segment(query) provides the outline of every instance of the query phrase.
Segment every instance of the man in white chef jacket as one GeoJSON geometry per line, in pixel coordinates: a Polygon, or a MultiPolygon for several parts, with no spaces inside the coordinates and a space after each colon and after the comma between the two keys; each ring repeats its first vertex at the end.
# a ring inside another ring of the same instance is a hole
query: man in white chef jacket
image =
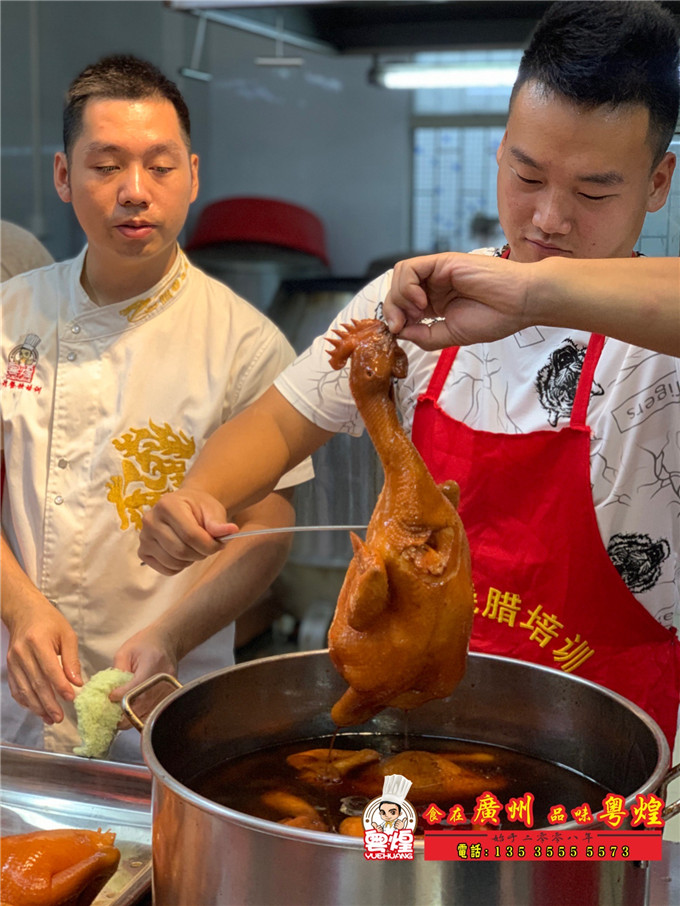
{"type": "MultiPolygon", "coordinates": [[[[216,559],[198,562],[180,575],[143,568],[136,553],[142,513],[166,492],[177,487],[208,434],[259,396],[294,356],[292,348],[269,320],[226,287],[191,266],[176,242],[198,190],[198,157],[191,151],[189,113],[177,87],[151,65],[131,57],[110,57],[81,72],[69,89],[64,114],[64,150],[55,156],[54,179],[59,198],[72,205],[88,243],[75,259],[28,272],[3,284],[2,359],[3,498],[2,502],[3,740],[67,753],[79,742],[72,703],[76,688],[99,670],[113,666],[135,673],[130,686],[159,671],[177,672],[186,680],[233,663],[233,621],[267,588],[285,561],[288,545],[275,536],[229,543],[216,559]]],[[[232,519],[242,530],[292,523],[292,486],[312,476],[308,463],[289,473],[260,503],[246,504],[232,519]]],[[[139,736],[133,731],[118,735],[110,757],[139,761],[139,736]]]]}

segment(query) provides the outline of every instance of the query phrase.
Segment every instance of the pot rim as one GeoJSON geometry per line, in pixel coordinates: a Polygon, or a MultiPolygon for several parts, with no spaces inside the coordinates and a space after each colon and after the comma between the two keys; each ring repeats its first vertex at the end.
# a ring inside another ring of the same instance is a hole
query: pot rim
{"type": "MultiPolygon", "coordinates": [[[[285,661],[328,653],[328,648],[314,651],[302,651],[252,660],[229,666],[194,679],[176,689],[155,706],[141,729],[143,758],[152,774],[154,784],[158,780],[173,793],[206,813],[227,819],[238,826],[269,835],[326,846],[364,850],[363,838],[287,826],[270,820],[258,818],[217,803],[195,792],[174,777],[161,763],[153,750],[150,738],[154,725],[168,707],[186,692],[226,673],[242,672],[272,660],[285,661]]],[[[594,689],[632,711],[650,730],[657,745],[658,757],[654,770],[643,786],[625,798],[625,806],[629,808],[639,794],[654,792],[659,789],[670,769],[670,750],[663,731],[650,715],[632,701],[605,687],[584,678],[568,674],[569,681],[594,689]]],[[[476,659],[509,664],[519,664],[564,677],[564,671],[513,658],[471,651],[468,656],[476,659]]],[[[586,825],[574,820],[539,829],[545,831],[596,830],[606,826],[596,820],[586,825]]],[[[416,852],[423,850],[424,840],[418,837],[414,843],[416,852]]],[[[131,689],[130,697],[136,692],[131,689]]]]}

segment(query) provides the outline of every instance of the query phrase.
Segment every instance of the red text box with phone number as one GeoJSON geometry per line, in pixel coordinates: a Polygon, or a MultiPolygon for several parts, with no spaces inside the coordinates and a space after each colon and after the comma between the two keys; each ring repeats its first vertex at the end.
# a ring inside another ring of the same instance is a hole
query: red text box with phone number
{"type": "Polygon", "coordinates": [[[480,861],[621,861],[660,860],[662,856],[662,833],[649,831],[622,831],[618,832],[581,830],[569,831],[532,830],[510,833],[495,831],[442,831],[426,830],[424,836],[424,857],[426,861],[456,861],[471,862],[480,861]]]}

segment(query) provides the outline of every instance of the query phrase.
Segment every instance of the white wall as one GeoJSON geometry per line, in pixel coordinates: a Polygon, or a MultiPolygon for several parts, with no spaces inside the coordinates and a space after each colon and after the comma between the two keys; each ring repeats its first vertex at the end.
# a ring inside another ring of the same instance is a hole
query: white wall
{"type": "Polygon", "coordinates": [[[82,247],[82,234],[68,206],[57,199],[52,181],[52,163],[55,152],[61,149],[61,114],[64,93],[70,81],[84,66],[107,53],[128,52],[144,55],[159,66],[165,63],[164,24],[168,21],[160,4],[155,2],[35,2],[2,2],[0,6],[2,41],[1,49],[2,81],[2,216],[32,230],[39,236],[57,258],[69,257],[82,247]],[[34,181],[33,156],[38,144],[40,149],[41,176],[37,193],[34,181]],[[38,103],[37,119],[33,117],[32,103],[38,103]],[[38,52],[32,54],[32,41],[38,52]]]}
{"type": "Polygon", "coordinates": [[[86,0],[82,2],[6,0],[0,4],[2,43],[2,216],[37,232],[57,259],[77,253],[84,239],[68,207],[57,200],[52,184],[52,158],[61,145],[61,110],[63,94],[70,80],[87,64],[110,52],[131,52],[152,60],[179,84],[191,109],[194,147],[201,157],[201,192],[187,223],[189,233],[200,209],[212,199],[245,194],[279,198],[309,207],[324,221],[333,273],[345,275],[362,274],[371,259],[408,249],[410,197],[409,93],[389,92],[370,86],[365,76],[371,61],[366,57],[330,57],[306,52],[304,68],[287,72],[255,66],[254,56],[274,54],[274,42],[210,23],[201,66],[214,74],[213,82],[201,83],[180,77],[178,68],[189,64],[196,25],[194,17],[168,9],[155,0],[86,0]],[[32,87],[38,85],[40,164],[39,193],[34,195],[34,124],[31,117],[32,87]],[[35,15],[39,65],[37,73],[31,57],[31,6],[35,15]]]}
{"type": "Polygon", "coordinates": [[[230,194],[262,195],[292,200],[315,211],[326,224],[329,255],[336,273],[361,274],[370,258],[407,248],[408,233],[410,155],[407,96],[368,86],[366,74],[371,61],[364,57],[332,58],[316,54],[306,54],[304,67],[286,70],[258,67],[253,63],[254,56],[273,53],[272,42],[210,26],[207,65],[214,77],[210,87],[211,154],[207,164],[207,190],[204,199],[230,194]]]}

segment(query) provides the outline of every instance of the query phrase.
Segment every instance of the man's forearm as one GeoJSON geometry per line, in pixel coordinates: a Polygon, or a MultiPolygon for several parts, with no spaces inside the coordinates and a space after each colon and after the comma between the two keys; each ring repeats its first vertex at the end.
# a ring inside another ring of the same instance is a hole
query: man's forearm
{"type": "Polygon", "coordinates": [[[0,596],[2,621],[10,628],[20,610],[32,606],[38,607],[42,605],[51,606],[27,575],[17,560],[7,541],[3,532],[0,539],[1,589],[0,596]]]}
{"type": "Polygon", "coordinates": [[[186,477],[182,487],[187,489],[195,488],[213,495],[224,505],[229,514],[249,506],[271,492],[282,476],[330,438],[333,434],[316,426],[299,413],[273,386],[250,407],[222,426],[210,437],[186,477]]]}
{"type": "Polygon", "coordinates": [[[549,326],[569,327],[597,332],[639,346],[678,357],[680,353],[680,258],[592,259],[572,260],[556,257],[527,266],[533,269],[527,295],[527,318],[531,323],[549,326]]]}
{"type": "Polygon", "coordinates": [[[19,703],[50,723],[62,720],[63,712],[56,696],[72,701],[74,694],[71,684],[82,685],[78,655],[78,639],[69,624],[54,605],[40,592],[21,567],[3,534],[1,539],[2,573],[2,619],[9,631],[10,638],[7,656],[8,682],[12,695],[19,703]]]}

